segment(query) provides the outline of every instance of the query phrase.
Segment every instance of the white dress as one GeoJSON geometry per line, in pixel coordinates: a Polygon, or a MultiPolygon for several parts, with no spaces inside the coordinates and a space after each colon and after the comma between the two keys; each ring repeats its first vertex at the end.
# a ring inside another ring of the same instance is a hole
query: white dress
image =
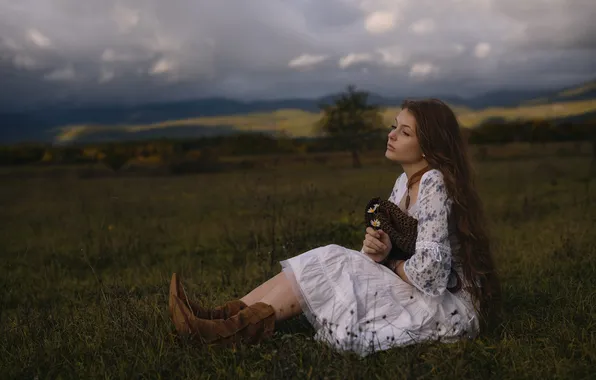
{"type": "MultiPolygon", "coordinates": [[[[448,197],[441,172],[434,169],[423,174],[420,182],[417,200],[407,211],[419,221],[415,254],[404,265],[404,271],[414,286],[407,283],[385,266],[375,262],[362,252],[334,244],[319,247],[280,262],[282,269],[291,283],[305,315],[316,331],[315,340],[327,343],[339,350],[354,352],[363,357],[377,351],[430,340],[438,340],[449,343],[464,338],[474,338],[479,332],[478,317],[474,311],[470,295],[464,289],[454,294],[445,289],[454,285],[455,277],[450,275],[452,265],[463,281],[461,267],[455,260],[453,252],[459,248],[451,226],[448,221],[452,202],[448,197]]],[[[407,177],[403,174],[398,177],[389,200],[397,205],[406,192],[407,177]]]]}

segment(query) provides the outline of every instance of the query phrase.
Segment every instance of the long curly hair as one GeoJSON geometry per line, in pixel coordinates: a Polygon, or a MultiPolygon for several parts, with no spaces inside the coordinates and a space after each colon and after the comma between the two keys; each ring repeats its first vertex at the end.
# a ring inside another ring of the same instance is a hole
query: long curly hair
{"type": "Polygon", "coordinates": [[[488,327],[496,327],[501,317],[501,286],[492,255],[489,235],[482,202],[475,187],[474,175],[469,157],[467,146],[455,114],[448,105],[437,99],[425,99],[421,100],[405,100],[400,108],[406,109],[415,117],[417,124],[417,133],[420,146],[430,167],[439,170],[443,175],[448,194],[453,201],[451,216],[457,227],[457,235],[460,245],[460,251],[453,253],[461,260],[466,283],[475,284],[475,279],[479,280],[480,286],[472,286],[469,290],[475,303],[474,307],[480,317],[481,330],[488,327]]]}

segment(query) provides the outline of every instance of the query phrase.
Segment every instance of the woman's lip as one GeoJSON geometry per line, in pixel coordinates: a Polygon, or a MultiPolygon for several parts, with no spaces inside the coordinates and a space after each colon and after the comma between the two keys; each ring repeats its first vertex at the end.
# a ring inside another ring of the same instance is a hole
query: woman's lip
{"type": "Polygon", "coordinates": [[[394,148],[388,144],[387,147],[387,149],[392,150],[394,150],[394,148]]]}

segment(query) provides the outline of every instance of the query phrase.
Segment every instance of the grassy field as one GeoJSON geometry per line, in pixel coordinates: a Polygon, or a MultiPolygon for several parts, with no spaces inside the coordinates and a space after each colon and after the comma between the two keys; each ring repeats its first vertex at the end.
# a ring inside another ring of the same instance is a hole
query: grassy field
{"type": "MultiPolygon", "coordinates": [[[[63,142],[73,141],[82,136],[111,130],[125,132],[127,137],[131,137],[137,132],[175,127],[186,127],[190,128],[199,126],[216,128],[223,125],[229,125],[240,131],[260,131],[265,130],[285,132],[288,136],[299,137],[309,137],[315,135],[314,125],[320,119],[321,114],[293,109],[283,109],[268,113],[253,113],[244,115],[203,117],[167,121],[150,124],[105,126],[101,125],[76,125],[57,128],[56,142],[63,142]]],[[[596,99],[576,101],[563,101],[547,104],[530,104],[517,107],[492,107],[480,110],[473,110],[465,107],[453,106],[462,126],[467,127],[473,127],[490,118],[502,118],[506,120],[542,118],[562,118],[596,112],[596,99]]],[[[399,111],[399,107],[388,107],[383,114],[385,121],[388,126],[399,111]]]]}
{"type": "MultiPolygon", "coordinates": [[[[374,156],[364,160],[365,168],[358,170],[332,163],[281,165],[247,171],[174,177],[99,178],[81,179],[75,175],[46,178],[39,176],[5,176],[0,187],[0,256],[0,379],[65,378],[327,378],[358,379],[369,378],[588,379],[595,374],[596,361],[596,181],[589,181],[591,155],[554,154],[514,159],[502,157],[477,163],[478,183],[490,219],[498,267],[502,273],[505,301],[505,320],[501,334],[454,344],[427,344],[393,349],[360,359],[351,354],[340,354],[311,340],[313,333],[303,316],[279,325],[273,339],[255,347],[242,346],[236,351],[201,347],[190,341],[177,339],[167,314],[167,289],[172,271],[181,272],[189,293],[209,306],[241,296],[280,270],[278,261],[331,242],[359,250],[364,236],[362,218],[366,201],[374,196],[388,196],[400,169],[374,156]]],[[[0,171],[32,170],[5,168],[0,171]]]]}

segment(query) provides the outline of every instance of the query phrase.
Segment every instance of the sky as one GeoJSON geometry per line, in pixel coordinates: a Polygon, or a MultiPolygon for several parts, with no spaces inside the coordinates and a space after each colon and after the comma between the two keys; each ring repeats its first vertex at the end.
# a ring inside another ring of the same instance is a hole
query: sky
{"type": "Polygon", "coordinates": [[[564,87],[596,78],[596,0],[190,0],[0,0],[0,110],[51,104],[131,103],[222,96],[245,100],[320,96],[341,91],[349,84],[387,96],[414,96],[446,94],[464,96],[500,89],[535,89],[564,87]]]}

